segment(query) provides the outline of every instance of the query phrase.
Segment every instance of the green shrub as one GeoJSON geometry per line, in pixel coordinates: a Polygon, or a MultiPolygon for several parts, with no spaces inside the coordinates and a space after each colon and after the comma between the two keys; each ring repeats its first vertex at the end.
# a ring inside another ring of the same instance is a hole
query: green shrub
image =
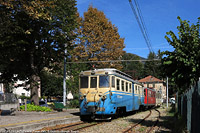
{"type": "Polygon", "coordinates": [[[30,100],[30,97],[26,96],[21,96],[18,98],[23,100],[26,99],[30,100]]]}
{"type": "Polygon", "coordinates": [[[79,100],[75,99],[73,100],[71,100],[69,106],[69,107],[74,108],[80,107],[79,106],[79,100]]]}
{"type": "MultiPolygon", "coordinates": [[[[51,109],[47,107],[43,107],[32,104],[27,104],[27,111],[30,111],[28,112],[33,111],[38,111],[47,112],[51,112],[52,110],[51,109]]],[[[20,110],[26,111],[25,110],[25,105],[21,105],[23,106],[20,106],[20,110]]]]}

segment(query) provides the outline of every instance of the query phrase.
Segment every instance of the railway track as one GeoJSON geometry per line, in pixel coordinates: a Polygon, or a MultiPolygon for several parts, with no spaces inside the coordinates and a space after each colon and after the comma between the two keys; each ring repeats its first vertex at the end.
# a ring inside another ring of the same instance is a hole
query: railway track
{"type": "MultiPolygon", "coordinates": [[[[131,127],[124,129],[121,130],[121,132],[126,133],[133,132],[138,130],[138,131],[142,128],[146,130],[142,131],[143,132],[149,133],[155,131],[155,130],[157,131],[160,129],[157,126],[157,125],[159,121],[160,113],[157,109],[151,109],[153,110],[149,110],[149,114],[147,111],[145,118],[144,118],[138,122],[133,125],[132,123],[131,126],[131,127]],[[148,124],[151,120],[150,125],[146,126],[144,126],[147,121],[148,124]],[[156,117],[156,121],[155,119],[156,117]]],[[[58,132],[62,131],[61,132],[65,131],[69,132],[78,131],[83,131],[84,133],[84,128],[87,131],[89,127],[94,127],[94,129],[96,125],[103,125],[105,123],[110,124],[106,122],[84,122],[80,121],[78,122],[67,124],[58,125],[51,127],[47,127],[36,131],[47,131],[58,132]]],[[[112,122],[119,121],[120,121],[121,118],[117,119],[112,120],[112,122]]],[[[105,128],[105,132],[107,131],[105,128]]],[[[89,130],[91,130],[90,128],[89,130]]]]}
{"type": "MultiPolygon", "coordinates": [[[[131,131],[142,123],[148,118],[152,115],[152,110],[149,110],[149,114],[144,118],[135,124],[128,128],[122,131],[124,133],[126,133],[133,132],[131,131]]],[[[159,121],[160,114],[159,110],[155,109],[153,109],[159,113],[159,114],[156,121],[155,122],[149,129],[148,131],[147,129],[147,133],[148,133],[152,132],[154,128],[155,128],[159,121]]]]}
{"type": "Polygon", "coordinates": [[[40,131],[44,132],[45,131],[54,131],[52,132],[56,131],[54,132],[61,131],[78,131],[94,126],[101,124],[103,124],[103,122],[91,122],[91,123],[79,121],[79,122],[72,123],[68,124],[57,125],[52,127],[47,127],[36,131],[36,132],[40,131]]]}
{"type": "Polygon", "coordinates": [[[149,114],[147,116],[137,123],[128,128],[123,131],[123,133],[127,133],[132,132],[133,127],[134,128],[144,121],[146,120],[144,119],[146,119],[151,115],[152,111],[150,110],[149,109],[149,114]]]}
{"type": "MultiPolygon", "coordinates": [[[[158,116],[156,122],[155,120],[154,125],[146,132],[148,133],[152,132],[157,125],[159,121],[160,115],[160,111],[156,109],[153,109],[158,112],[158,116]]],[[[159,130],[159,129],[160,128],[156,129],[159,130]]]]}

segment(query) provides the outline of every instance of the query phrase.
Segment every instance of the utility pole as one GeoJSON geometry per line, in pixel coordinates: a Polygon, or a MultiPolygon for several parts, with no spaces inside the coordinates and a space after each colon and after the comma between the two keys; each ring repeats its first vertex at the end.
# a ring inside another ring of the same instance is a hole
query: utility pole
{"type": "Polygon", "coordinates": [[[63,105],[66,106],[66,62],[67,48],[67,44],[65,44],[65,48],[64,57],[64,67],[63,80],[63,105]]]}
{"type": "Polygon", "coordinates": [[[166,100],[167,104],[167,109],[168,107],[168,76],[167,78],[167,87],[166,85],[167,89],[166,87],[167,91],[166,89],[167,93],[167,102],[166,100]]]}

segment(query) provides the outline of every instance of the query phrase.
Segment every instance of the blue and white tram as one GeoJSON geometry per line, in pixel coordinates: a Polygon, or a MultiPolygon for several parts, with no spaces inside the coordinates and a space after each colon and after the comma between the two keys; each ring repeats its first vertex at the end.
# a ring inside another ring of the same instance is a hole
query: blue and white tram
{"type": "Polygon", "coordinates": [[[80,115],[81,120],[93,119],[100,118],[100,119],[109,118],[116,116],[123,113],[132,111],[137,110],[142,106],[144,105],[144,93],[142,84],[133,80],[132,80],[130,76],[116,69],[113,69],[108,68],[104,69],[98,69],[94,70],[82,71],[80,74],[79,86],[80,115]]]}

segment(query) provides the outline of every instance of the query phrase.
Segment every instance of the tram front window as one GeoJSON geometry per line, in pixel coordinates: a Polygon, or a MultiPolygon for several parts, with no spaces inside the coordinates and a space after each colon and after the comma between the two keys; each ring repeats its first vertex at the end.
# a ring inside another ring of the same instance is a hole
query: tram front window
{"type": "Polygon", "coordinates": [[[91,77],[90,80],[90,88],[97,88],[97,77],[91,77]]]}
{"type": "Polygon", "coordinates": [[[86,76],[84,76],[80,78],[80,88],[88,88],[88,77],[86,76]]]}
{"type": "Polygon", "coordinates": [[[109,76],[99,76],[99,86],[100,88],[104,88],[109,87],[109,76]]]}

